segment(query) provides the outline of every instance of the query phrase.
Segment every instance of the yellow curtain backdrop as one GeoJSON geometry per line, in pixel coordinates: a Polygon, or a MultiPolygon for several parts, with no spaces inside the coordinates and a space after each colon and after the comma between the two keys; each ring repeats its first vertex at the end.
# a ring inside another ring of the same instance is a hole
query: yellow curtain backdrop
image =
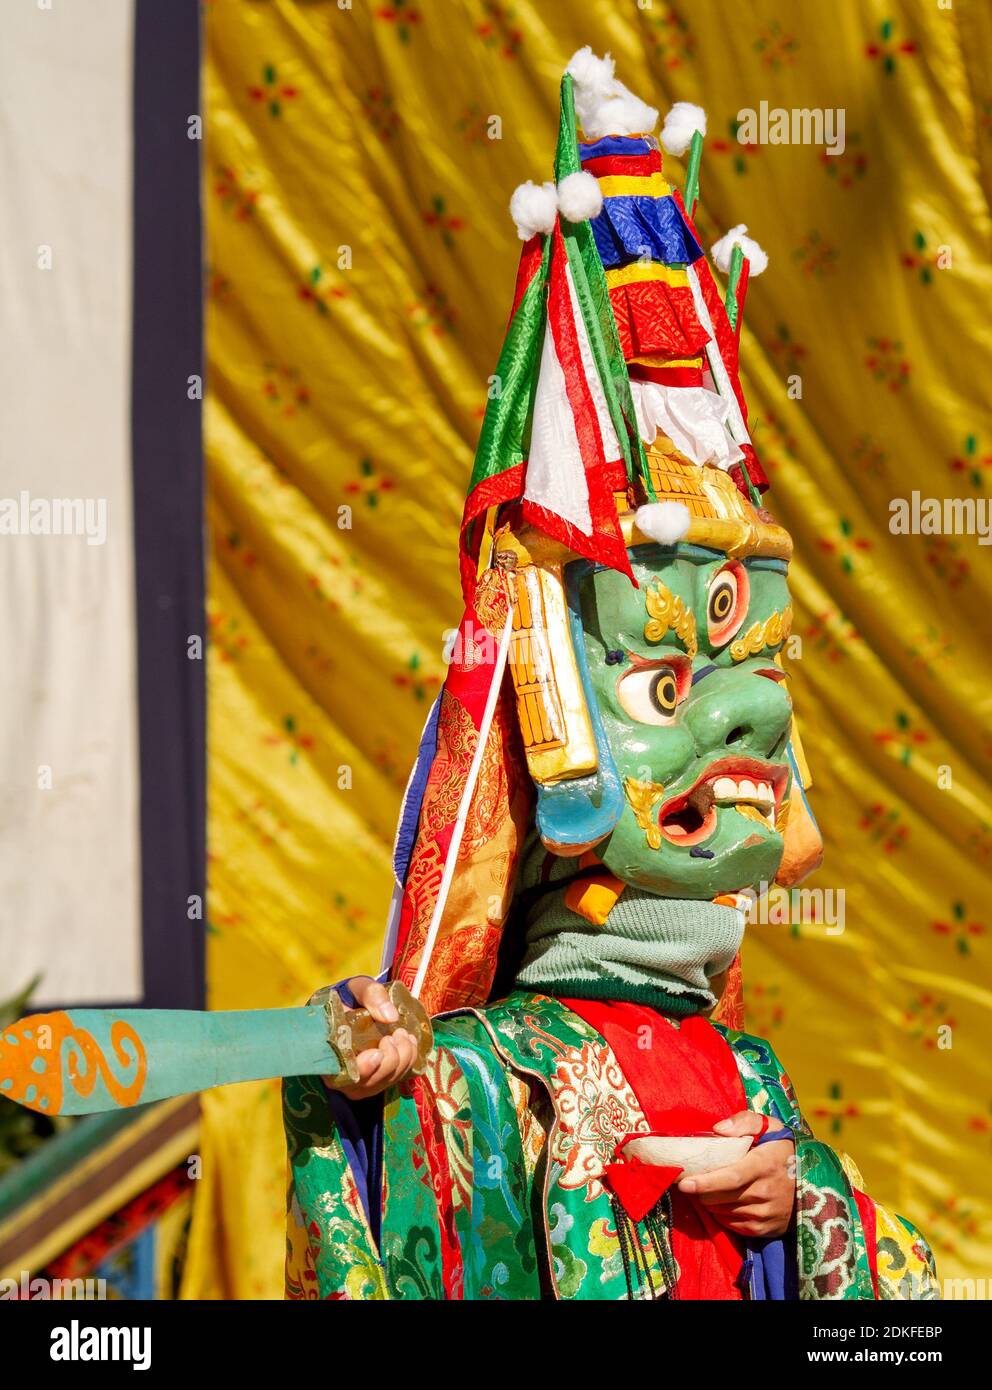
{"type": "MultiPolygon", "coordinates": [[[[476,436],[510,301],[518,247],[506,203],[519,180],[550,176],[559,74],[577,46],[613,51],[622,80],[663,109],[682,98],[708,109],[700,223],[706,242],[743,221],[771,255],[770,271],[751,285],[741,354],[757,446],[772,480],[771,504],[795,536],[794,592],[802,654],[790,667],[828,853],[815,885],[845,893],[845,926],[755,924],[744,959],[749,1025],[779,1049],[820,1132],[856,1155],[871,1191],[925,1227],[944,1275],[978,1275],[992,1267],[987,1174],[992,1146],[992,1090],[987,1067],[992,946],[989,684],[990,553],[972,536],[890,535],[892,497],[990,497],[992,428],[975,385],[990,381],[989,296],[990,10],[978,2],[756,0],[753,4],[499,0],[214,0],[204,6],[209,375],[206,408],[210,527],[210,1004],[220,1008],[301,1004],[316,986],[377,965],[395,816],[422,722],[443,675],[443,635],[460,617],[454,541],[476,436]],[[844,108],[846,151],[836,158],[811,145],[741,146],[733,136],[739,109],[844,108]]],[[[189,1297],[281,1295],[283,1158],[276,1084],[205,1096],[203,1162],[185,1289],[189,1297]]]]}

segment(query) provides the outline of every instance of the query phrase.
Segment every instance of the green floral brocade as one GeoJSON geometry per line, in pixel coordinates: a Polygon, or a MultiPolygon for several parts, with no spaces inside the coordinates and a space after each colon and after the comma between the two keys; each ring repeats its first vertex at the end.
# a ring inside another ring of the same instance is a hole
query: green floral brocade
{"type": "MultiPolygon", "coordinates": [[[[288,1298],[511,1299],[616,1300],[629,1296],[610,1199],[600,1179],[618,1138],[648,1126],[609,1045],[586,1022],[552,998],[518,991],[496,1004],[435,1019],[436,1044],[425,1076],[386,1093],[381,1248],[376,1247],[319,1078],[290,1078],[283,1088],[290,1161],[287,1292],[288,1298]]],[[[796,1239],[801,1299],[874,1299],[866,1232],[844,1164],[834,1149],[814,1139],[800,1111],[790,1081],[766,1041],[720,1028],[736,1058],[749,1107],[792,1125],[797,1143],[796,1239]]],[[[908,1223],[878,1208],[878,1297],[927,1299],[937,1296],[932,1257],[921,1236],[908,1223]]],[[[644,1236],[645,1259],[660,1280],[651,1243],[644,1236]]]]}

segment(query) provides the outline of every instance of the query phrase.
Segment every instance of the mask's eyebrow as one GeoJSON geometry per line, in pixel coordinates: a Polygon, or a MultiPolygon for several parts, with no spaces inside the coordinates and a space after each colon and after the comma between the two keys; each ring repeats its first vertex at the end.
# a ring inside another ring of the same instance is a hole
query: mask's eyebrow
{"type": "Polygon", "coordinates": [[[692,676],[691,683],[693,686],[713,672],[719,669],[715,664],[710,664],[694,672],[692,676]]]}
{"type": "Polygon", "coordinates": [[[667,667],[683,674],[683,679],[688,679],[691,663],[690,658],[684,653],[669,649],[660,649],[655,656],[647,657],[628,649],[624,654],[634,668],[647,669],[655,669],[663,667],[667,667]]]}

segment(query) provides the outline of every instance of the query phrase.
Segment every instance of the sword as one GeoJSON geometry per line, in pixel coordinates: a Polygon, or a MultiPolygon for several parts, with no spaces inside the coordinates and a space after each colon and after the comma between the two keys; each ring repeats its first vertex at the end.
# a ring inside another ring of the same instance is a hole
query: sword
{"type": "Polygon", "coordinates": [[[29,1016],[0,1031],[0,1095],[45,1115],[83,1115],[131,1107],[239,1082],[297,1075],[333,1075],[341,1086],[359,1081],[356,1054],[376,1044],[380,1038],[402,1027],[419,1042],[413,1074],[421,1074],[433,1045],[433,1029],[425,1008],[399,980],[386,987],[400,1018],[393,1024],[380,1024],[363,1008],[348,1009],[334,988],[319,990],[303,1008],[236,1011],[211,1011],[78,1009],[29,1016]]]}

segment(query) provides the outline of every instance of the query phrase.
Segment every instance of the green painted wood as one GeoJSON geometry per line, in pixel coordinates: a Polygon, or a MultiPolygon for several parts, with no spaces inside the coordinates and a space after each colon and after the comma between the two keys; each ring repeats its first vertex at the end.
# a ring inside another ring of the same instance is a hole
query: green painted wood
{"type": "Polygon", "coordinates": [[[698,130],[693,133],[691,141],[686,176],[684,194],[684,203],[689,216],[694,219],[695,213],[695,208],[699,195],[699,178],[703,145],[703,136],[698,130]]]}

